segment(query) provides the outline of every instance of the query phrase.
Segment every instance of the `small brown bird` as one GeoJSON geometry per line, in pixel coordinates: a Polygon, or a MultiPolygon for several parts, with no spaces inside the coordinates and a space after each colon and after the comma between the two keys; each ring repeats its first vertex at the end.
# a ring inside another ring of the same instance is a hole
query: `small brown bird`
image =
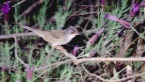
{"type": "Polygon", "coordinates": [[[52,44],[50,45],[53,47],[61,45],[66,44],[72,40],[76,35],[80,35],[80,34],[76,28],[72,26],[70,26],[64,30],[53,30],[43,31],[34,29],[30,27],[24,25],[20,25],[22,28],[27,29],[35,33],[39,36],[41,37],[46,41],[52,44]]]}

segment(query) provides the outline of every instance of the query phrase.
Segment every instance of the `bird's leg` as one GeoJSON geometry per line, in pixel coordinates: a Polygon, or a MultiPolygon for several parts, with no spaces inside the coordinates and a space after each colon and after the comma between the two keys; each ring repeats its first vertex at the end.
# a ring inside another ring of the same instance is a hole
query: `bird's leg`
{"type": "Polygon", "coordinates": [[[77,59],[74,55],[70,54],[65,50],[67,49],[65,49],[61,46],[55,46],[54,48],[59,50],[61,52],[67,57],[71,59],[74,63],[76,65],[78,65],[77,60],[77,59]]]}

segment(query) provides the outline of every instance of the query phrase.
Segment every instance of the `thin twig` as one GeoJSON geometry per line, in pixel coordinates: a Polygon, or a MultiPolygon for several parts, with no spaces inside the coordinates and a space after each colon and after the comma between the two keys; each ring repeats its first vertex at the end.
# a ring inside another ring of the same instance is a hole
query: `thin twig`
{"type": "Polygon", "coordinates": [[[115,74],[114,75],[108,82],[114,82],[115,77],[119,75],[119,73],[120,73],[126,69],[128,67],[124,67],[124,68],[120,70],[120,71],[115,74]]]}
{"type": "Polygon", "coordinates": [[[23,16],[24,16],[30,13],[32,10],[43,2],[43,0],[39,0],[37,1],[31,6],[20,15],[23,16]]]}
{"type": "Polygon", "coordinates": [[[14,7],[21,4],[26,1],[28,0],[23,0],[13,5],[12,7],[14,7]]]}
{"type": "Polygon", "coordinates": [[[97,14],[99,12],[86,12],[88,13],[84,13],[72,15],[68,16],[71,17],[76,16],[80,16],[83,15],[81,16],[86,15],[93,14],[97,14]]]}
{"type": "Polygon", "coordinates": [[[46,65],[38,68],[34,69],[34,71],[38,71],[44,69],[45,69],[51,66],[53,66],[60,65],[73,61],[69,59],[65,61],[62,61],[51,64],[46,65]]]}
{"type": "MultiPolygon", "coordinates": [[[[83,9],[81,9],[77,11],[67,18],[66,21],[71,18],[71,17],[76,15],[76,14],[81,12],[83,9]]],[[[88,6],[84,8],[84,9],[88,8],[88,6]]]]}
{"type": "Polygon", "coordinates": [[[110,81],[108,80],[107,80],[95,74],[91,73],[87,70],[83,64],[81,64],[81,65],[85,71],[87,73],[92,76],[96,76],[95,77],[100,79],[101,80],[105,82],[110,81]]]}
{"type": "Polygon", "coordinates": [[[18,45],[17,43],[17,39],[18,38],[14,37],[15,41],[15,55],[16,59],[20,61],[25,67],[27,65],[23,62],[25,61],[23,61],[19,58],[17,53],[18,53],[17,49],[18,45]]]}
{"type": "Polygon", "coordinates": [[[135,27],[130,26],[130,28],[131,28],[141,37],[140,33],[138,31],[133,28],[135,27]]]}
{"type": "Polygon", "coordinates": [[[117,36],[118,36],[118,34],[125,28],[122,28],[119,32],[115,34],[112,38],[105,43],[104,44],[102,47],[103,48],[111,41],[117,36]]]}

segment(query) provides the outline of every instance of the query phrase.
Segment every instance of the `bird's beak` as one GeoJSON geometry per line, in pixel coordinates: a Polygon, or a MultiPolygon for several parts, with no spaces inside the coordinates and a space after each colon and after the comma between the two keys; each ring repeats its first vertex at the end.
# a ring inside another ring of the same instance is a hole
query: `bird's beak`
{"type": "Polygon", "coordinates": [[[82,33],[80,32],[78,32],[77,35],[82,35],[82,33]]]}

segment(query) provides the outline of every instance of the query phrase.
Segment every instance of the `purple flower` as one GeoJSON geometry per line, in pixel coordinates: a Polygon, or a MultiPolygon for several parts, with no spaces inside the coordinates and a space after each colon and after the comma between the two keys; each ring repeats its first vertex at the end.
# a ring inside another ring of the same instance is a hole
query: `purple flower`
{"type": "Polygon", "coordinates": [[[26,69],[25,69],[27,73],[27,78],[28,80],[32,80],[33,72],[34,71],[34,67],[31,67],[31,69],[27,63],[25,66],[26,69]]]}
{"type": "Polygon", "coordinates": [[[112,15],[107,14],[103,17],[111,20],[115,20],[115,21],[119,20],[117,17],[112,15]]]}
{"type": "Polygon", "coordinates": [[[88,43],[89,45],[93,45],[100,35],[104,30],[104,29],[103,27],[100,31],[96,32],[97,33],[90,38],[92,39],[89,39],[88,43]]]}
{"type": "Polygon", "coordinates": [[[75,46],[73,50],[72,54],[76,56],[77,51],[80,49],[78,46],[75,46]]]}
{"type": "Polygon", "coordinates": [[[103,17],[111,20],[114,20],[120,23],[123,27],[128,28],[130,28],[130,23],[124,20],[120,19],[115,16],[107,14],[103,17]]]}
{"type": "Polygon", "coordinates": [[[118,20],[119,23],[126,28],[130,28],[130,23],[126,21],[119,19],[121,20],[118,20]]]}
{"type": "Polygon", "coordinates": [[[136,15],[136,14],[139,10],[140,9],[140,5],[136,3],[133,3],[132,6],[132,8],[130,12],[130,16],[132,16],[132,17],[136,15]]]}
{"type": "Polygon", "coordinates": [[[6,2],[3,6],[2,4],[1,11],[5,14],[7,14],[9,12],[10,8],[9,2],[6,2]]]}
{"type": "Polygon", "coordinates": [[[6,67],[2,67],[2,70],[3,72],[8,69],[6,67]]]}
{"type": "Polygon", "coordinates": [[[101,4],[104,5],[105,4],[105,0],[101,0],[101,4]]]}
{"type": "Polygon", "coordinates": [[[140,4],[140,6],[145,6],[145,1],[142,1],[140,4]]]}
{"type": "Polygon", "coordinates": [[[104,28],[101,28],[98,32],[100,35],[104,30],[104,28]]]}
{"type": "Polygon", "coordinates": [[[141,6],[145,6],[145,1],[142,1],[140,4],[136,3],[133,2],[131,7],[132,7],[130,11],[130,16],[134,17],[139,10],[141,6]]]}

